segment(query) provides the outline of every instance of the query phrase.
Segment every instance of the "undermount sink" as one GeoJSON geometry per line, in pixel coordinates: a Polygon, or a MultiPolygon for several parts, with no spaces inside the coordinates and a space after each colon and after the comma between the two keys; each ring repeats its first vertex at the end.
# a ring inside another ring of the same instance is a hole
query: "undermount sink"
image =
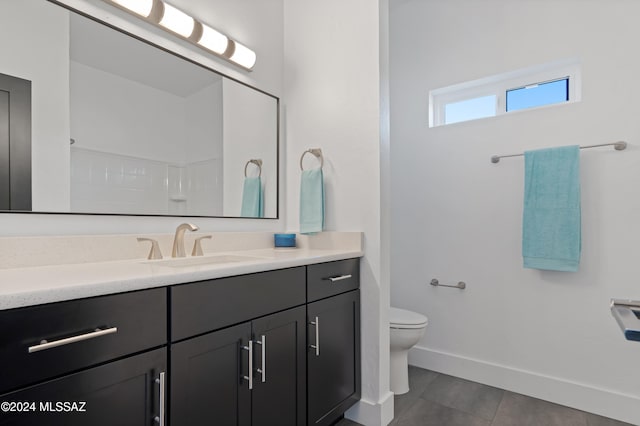
{"type": "Polygon", "coordinates": [[[143,262],[146,263],[161,266],[177,268],[193,266],[210,265],[244,262],[263,259],[258,257],[238,255],[215,255],[213,256],[208,256],[184,258],[178,258],[143,262]]]}

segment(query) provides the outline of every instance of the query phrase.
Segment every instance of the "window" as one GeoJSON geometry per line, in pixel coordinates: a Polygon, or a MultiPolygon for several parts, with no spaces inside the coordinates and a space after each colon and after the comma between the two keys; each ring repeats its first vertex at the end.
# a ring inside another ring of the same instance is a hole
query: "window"
{"type": "Polygon", "coordinates": [[[431,127],[490,117],[528,109],[580,101],[581,93],[580,67],[578,61],[572,60],[541,65],[442,88],[430,91],[430,109],[429,126],[431,127]]]}
{"type": "Polygon", "coordinates": [[[547,82],[533,84],[518,88],[507,90],[506,95],[506,112],[512,111],[569,101],[569,78],[564,78],[558,80],[547,82]]]}
{"type": "Polygon", "coordinates": [[[496,103],[496,95],[489,95],[446,104],[444,116],[445,124],[450,124],[458,122],[493,116],[495,115],[496,103]]]}

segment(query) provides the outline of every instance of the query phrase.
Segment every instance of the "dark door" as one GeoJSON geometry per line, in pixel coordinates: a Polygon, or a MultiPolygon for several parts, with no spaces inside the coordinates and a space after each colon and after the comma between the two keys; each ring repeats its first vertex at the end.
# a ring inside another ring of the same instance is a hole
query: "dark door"
{"type": "Polygon", "coordinates": [[[307,314],[308,326],[308,425],[330,425],[360,398],[360,330],[359,289],[309,304],[307,314]]]}
{"type": "Polygon", "coordinates": [[[248,344],[251,334],[251,326],[249,322],[174,344],[171,349],[171,405],[170,410],[171,426],[234,426],[238,425],[247,426],[251,424],[251,394],[244,376],[248,376],[248,351],[244,349],[248,344]]]}
{"type": "Polygon", "coordinates": [[[306,425],[306,330],[305,326],[306,308],[302,306],[261,318],[253,321],[254,359],[254,383],[252,395],[252,426],[287,426],[306,425]]]}
{"type": "Polygon", "coordinates": [[[159,349],[150,352],[110,363],[14,392],[0,396],[0,401],[4,402],[3,409],[0,413],[0,426],[88,426],[151,426],[157,423],[155,417],[160,415],[160,386],[156,381],[166,369],[166,349],[159,349]],[[6,410],[12,408],[7,402],[13,406],[16,411],[6,410]]]}
{"type": "Polygon", "coordinates": [[[31,82],[26,80],[6,75],[0,73],[0,210],[32,210],[31,185],[31,82]]]}

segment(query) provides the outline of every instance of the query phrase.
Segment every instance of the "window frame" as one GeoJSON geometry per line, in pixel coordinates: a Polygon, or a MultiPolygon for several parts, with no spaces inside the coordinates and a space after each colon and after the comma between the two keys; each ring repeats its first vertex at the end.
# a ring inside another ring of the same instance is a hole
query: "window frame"
{"type": "Polygon", "coordinates": [[[489,118],[485,117],[451,123],[446,123],[445,108],[449,104],[485,96],[496,96],[495,116],[519,113],[527,111],[564,105],[581,101],[581,66],[577,60],[569,60],[544,64],[445,87],[429,91],[429,127],[434,127],[455,124],[489,118]],[[533,85],[563,79],[568,79],[568,91],[569,99],[564,102],[558,102],[529,108],[525,108],[506,112],[506,97],[507,91],[533,85]]]}

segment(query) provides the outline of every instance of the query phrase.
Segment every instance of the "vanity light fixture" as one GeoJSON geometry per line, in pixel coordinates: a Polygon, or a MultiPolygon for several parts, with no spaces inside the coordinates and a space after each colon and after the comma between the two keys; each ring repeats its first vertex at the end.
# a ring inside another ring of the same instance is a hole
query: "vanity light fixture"
{"type": "Polygon", "coordinates": [[[250,49],[243,45],[238,42],[234,41],[233,43],[235,47],[231,56],[230,60],[250,70],[255,64],[256,60],[256,54],[250,49]]]}
{"type": "Polygon", "coordinates": [[[227,50],[229,46],[229,40],[226,36],[214,29],[202,23],[202,34],[197,42],[197,44],[204,48],[209,50],[219,55],[223,55],[227,50]]]}
{"type": "Polygon", "coordinates": [[[164,6],[162,16],[158,24],[164,28],[180,35],[188,39],[192,35],[195,25],[195,20],[184,12],[167,3],[163,3],[164,6]]]}
{"type": "Polygon", "coordinates": [[[154,4],[154,0],[113,0],[111,1],[126,10],[134,13],[147,19],[151,14],[154,4]]]}
{"type": "Polygon", "coordinates": [[[255,65],[257,56],[255,52],[246,46],[234,40],[230,39],[225,35],[205,24],[200,22],[181,10],[161,0],[103,0],[106,2],[116,6],[145,20],[192,43],[201,48],[250,71],[255,65]]]}

